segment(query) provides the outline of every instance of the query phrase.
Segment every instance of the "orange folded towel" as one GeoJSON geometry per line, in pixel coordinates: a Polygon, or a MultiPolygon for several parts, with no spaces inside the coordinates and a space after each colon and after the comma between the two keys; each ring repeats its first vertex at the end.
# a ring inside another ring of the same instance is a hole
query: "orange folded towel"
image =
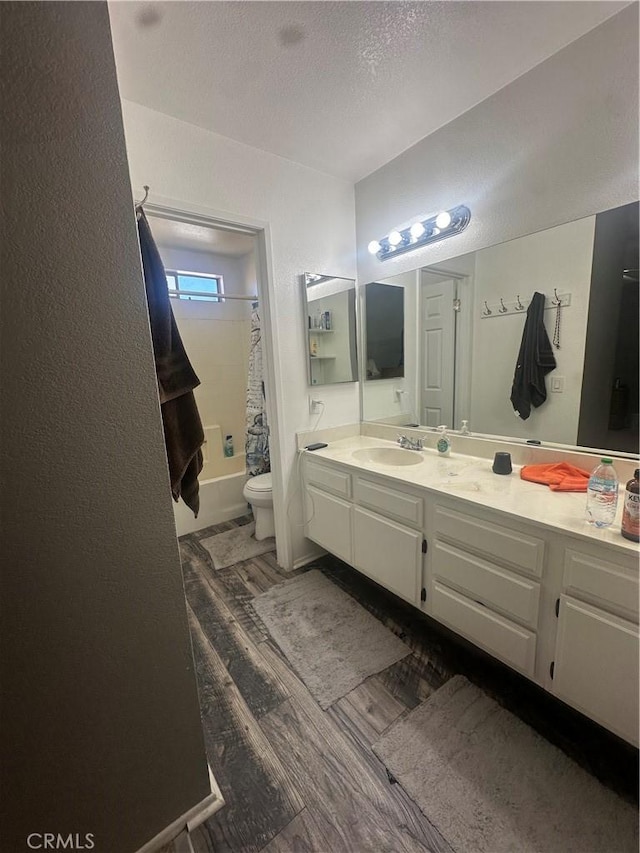
{"type": "Polygon", "coordinates": [[[565,462],[551,464],[542,464],[523,466],[520,473],[522,479],[549,486],[551,490],[556,491],[586,492],[590,473],[584,470],[565,462]]]}

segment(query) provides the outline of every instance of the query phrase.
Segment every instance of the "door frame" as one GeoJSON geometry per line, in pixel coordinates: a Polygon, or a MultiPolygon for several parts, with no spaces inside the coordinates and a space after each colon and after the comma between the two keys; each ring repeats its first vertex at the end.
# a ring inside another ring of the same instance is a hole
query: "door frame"
{"type": "Polygon", "coordinates": [[[285,489],[282,461],[284,457],[278,407],[278,400],[283,399],[283,383],[280,365],[276,357],[275,341],[278,337],[277,318],[273,309],[273,276],[272,244],[270,224],[266,221],[218,210],[192,203],[161,196],[154,193],[153,200],[145,203],[144,208],[150,215],[167,218],[192,224],[206,225],[221,230],[234,231],[254,236],[256,240],[256,272],[258,301],[261,309],[264,375],[267,414],[270,433],[270,453],[272,473],[276,538],[276,554],[278,563],[286,568],[292,564],[292,545],[287,521],[284,501],[285,489]]]}

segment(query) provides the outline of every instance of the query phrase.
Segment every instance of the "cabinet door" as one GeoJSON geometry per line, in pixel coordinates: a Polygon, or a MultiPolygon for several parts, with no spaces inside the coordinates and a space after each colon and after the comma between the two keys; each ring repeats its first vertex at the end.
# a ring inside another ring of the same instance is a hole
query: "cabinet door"
{"type": "Polygon", "coordinates": [[[306,493],[305,535],[312,540],[348,563],[352,564],[351,525],[352,505],[346,501],[324,492],[312,486],[307,486],[306,493]]]}
{"type": "Polygon", "coordinates": [[[552,691],[560,698],[630,742],[638,744],[638,628],[632,623],[587,604],[563,595],[560,600],[559,621],[552,686],[552,691]]]}
{"type": "Polygon", "coordinates": [[[421,578],[422,556],[422,534],[356,506],[354,512],[354,565],[360,571],[393,592],[414,604],[420,604],[418,591],[421,578]]]}

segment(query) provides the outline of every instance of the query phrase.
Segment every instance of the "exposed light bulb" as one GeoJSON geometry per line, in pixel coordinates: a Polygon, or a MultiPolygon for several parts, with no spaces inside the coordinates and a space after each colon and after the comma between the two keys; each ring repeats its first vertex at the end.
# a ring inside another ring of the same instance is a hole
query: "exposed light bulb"
{"type": "Polygon", "coordinates": [[[392,230],[388,235],[388,239],[389,243],[393,246],[397,246],[401,243],[403,238],[400,232],[396,230],[392,230]]]}
{"type": "Polygon", "coordinates": [[[441,211],[437,216],[435,222],[438,228],[441,229],[447,228],[451,222],[451,215],[446,211],[441,211]]]}
{"type": "Polygon", "coordinates": [[[381,250],[381,246],[379,242],[373,239],[368,245],[368,252],[373,255],[377,254],[381,250]]]}
{"type": "Polygon", "coordinates": [[[420,222],[416,222],[411,226],[410,230],[411,236],[415,239],[413,240],[418,240],[425,232],[424,225],[420,222]]]}
{"type": "Polygon", "coordinates": [[[435,236],[439,234],[441,229],[437,227],[433,227],[432,231],[430,236],[435,236]]]}

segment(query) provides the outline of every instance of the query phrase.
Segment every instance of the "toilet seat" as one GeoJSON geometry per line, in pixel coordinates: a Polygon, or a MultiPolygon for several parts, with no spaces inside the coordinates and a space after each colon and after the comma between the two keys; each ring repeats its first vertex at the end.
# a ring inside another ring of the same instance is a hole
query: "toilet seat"
{"type": "Polygon", "coordinates": [[[244,496],[248,503],[255,507],[272,507],[273,503],[272,490],[272,477],[271,472],[254,477],[250,477],[245,484],[243,492],[244,496]]]}
{"type": "Polygon", "coordinates": [[[248,491],[259,493],[272,492],[272,473],[265,473],[248,479],[244,488],[248,491]]]}

